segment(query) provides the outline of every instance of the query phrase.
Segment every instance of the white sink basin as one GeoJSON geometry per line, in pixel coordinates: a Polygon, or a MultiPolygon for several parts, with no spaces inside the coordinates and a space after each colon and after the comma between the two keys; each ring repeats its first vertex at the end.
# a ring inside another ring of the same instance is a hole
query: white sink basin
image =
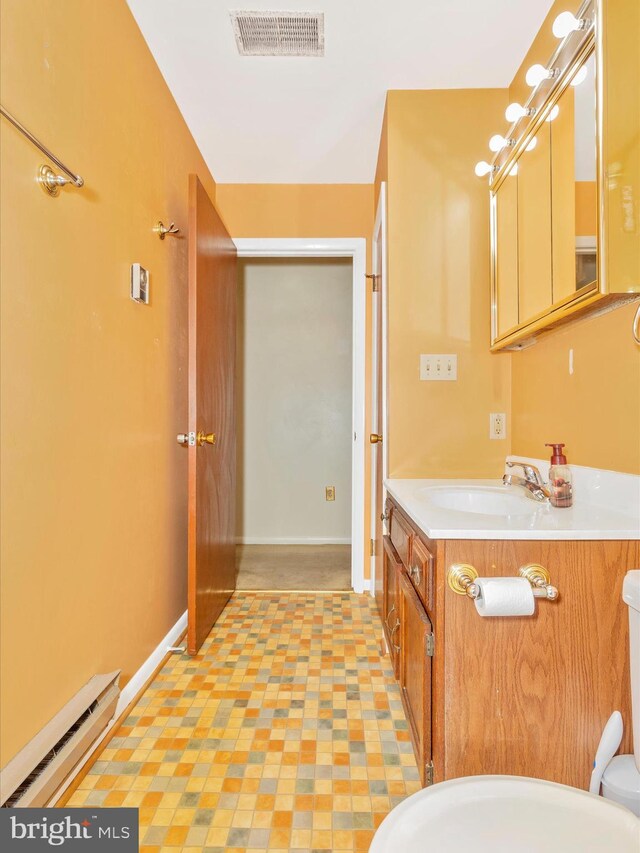
{"type": "Polygon", "coordinates": [[[436,507],[451,511],[494,516],[514,516],[533,515],[545,505],[518,493],[508,486],[480,486],[462,485],[460,486],[430,486],[420,490],[420,497],[436,507]]]}
{"type": "Polygon", "coordinates": [[[451,780],[422,790],[406,799],[390,812],[375,834],[368,853],[423,853],[428,850],[443,853],[564,853],[583,851],[591,853],[637,853],[640,848],[640,820],[628,810],[616,803],[574,788],[530,778],[509,776],[477,776],[451,780]]]}

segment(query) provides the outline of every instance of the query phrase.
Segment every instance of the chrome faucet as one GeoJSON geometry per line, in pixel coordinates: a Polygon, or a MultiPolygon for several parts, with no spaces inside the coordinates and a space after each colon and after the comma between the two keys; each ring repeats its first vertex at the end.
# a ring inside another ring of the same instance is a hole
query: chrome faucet
{"type": "Polygon", "coordinates": [[[527,490],[535,500],[542,501],[548,500],[551,493],[549,489],[546,485],[538,468],[531,464],[516,460],[506,462],[507,467],[511,468],[515,466],[522,468],[525,477],[518,476],[511,474],[505,474],[503,477],[503,484],[508,485],[516,485],[521,486],[527,490]]]}

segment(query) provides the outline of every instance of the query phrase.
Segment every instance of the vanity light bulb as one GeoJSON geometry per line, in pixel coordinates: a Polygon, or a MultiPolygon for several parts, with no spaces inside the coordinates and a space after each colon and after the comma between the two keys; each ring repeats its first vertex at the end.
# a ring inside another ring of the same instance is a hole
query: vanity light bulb
{"type": "Polygon", "coordinates": [[[552,109],[548,116],[547,115],[546,121],[549,122],[553,121],[558,115],[560,110],[558,105],[555,105],[552,109]]]}
{"type": "Polygon", "coordinates": [[[505,112],[505,119],[511,123],[514,123],[518,121],[527,114],[527,110],[523,106],[516,102],[514,102],[508,106],[505,112]]]}
{"type": "Polygon", "coordinates": [[[583,25],[581,20],[576,18],[571,12],[565,11],[556,17],[552,27],[553,35],[562,40],[572,32],[581,29],[583,25]]]}
{"type": "Polygon", "coordinates": [[[527,152],[531,151],[536,148],[537,142],[537,137],[533,137],[527,145],[525,149],[527,152]]]}
{"type": "Polygon", "coordinates": [[[493,171],[492,165],[485,161],[481,161],[476,164],[475,169],[475,174],[479,177],[483,177],[493,171]]]}
{"type": "Polygon", "coordinates": [[[526,83],[531,87],[537,87],[543,80],[548,79],[551,75],[547,68],[539,64],[535,64],[529,68],[526,74],[526,83]]]}
{"type": "Polygon", "coordinates": [[[508,173],[508,176],[516,176],[518,172],[518,165],[516,162],[511,168],[508,173]]]}
{"type": "Polygon", "coordinates": [[[571,85],[575,87],[581,84],[586,79],[588,72],[587,66],[583,65],[579,70],[572,80],[571,85]]]}
{"type": "Polygon", "coordinates": [[[503,148],[508,145],[508,140],[500,134],[494,134],[489,141],[489,147],[491,151],[496,152],[500,151],[503,148]]]}

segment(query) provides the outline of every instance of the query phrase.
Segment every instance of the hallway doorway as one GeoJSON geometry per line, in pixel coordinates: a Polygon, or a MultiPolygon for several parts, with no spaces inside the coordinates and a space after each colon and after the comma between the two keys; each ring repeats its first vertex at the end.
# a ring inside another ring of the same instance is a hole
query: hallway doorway
{"type": "Polygon", "coordinates": [[[364,556],[364,240],[236,240],[239,258],[238,292],[239,296],[237,365],[238,405],[237,587],[241,589],[326,590],[363,590],[364,556]]]}

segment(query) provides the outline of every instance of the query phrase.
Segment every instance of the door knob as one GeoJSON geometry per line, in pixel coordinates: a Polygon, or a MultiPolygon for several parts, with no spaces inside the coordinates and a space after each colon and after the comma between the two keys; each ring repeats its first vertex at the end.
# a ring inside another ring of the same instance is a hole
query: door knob
{"type": "Polygon", "coordinates": [[[203,446],[206,442],[206,444],[215,445],[216,441],[216,435],[213,433],[206,433],[200,429],[197,434],[196,441],[198,446],[203,446]]]}
{"type": "Polygon", "coordinates": [[[383,439],[383,436],[378,434],[370,434],[370,443],[373,444],[382,443],[383,439]]]}
{"type": "Polygon", "coordinates": [[[189,442],[189,434],[181,433],[177,435],[177,442],[182,446],[188,446],[189,442]]]}

